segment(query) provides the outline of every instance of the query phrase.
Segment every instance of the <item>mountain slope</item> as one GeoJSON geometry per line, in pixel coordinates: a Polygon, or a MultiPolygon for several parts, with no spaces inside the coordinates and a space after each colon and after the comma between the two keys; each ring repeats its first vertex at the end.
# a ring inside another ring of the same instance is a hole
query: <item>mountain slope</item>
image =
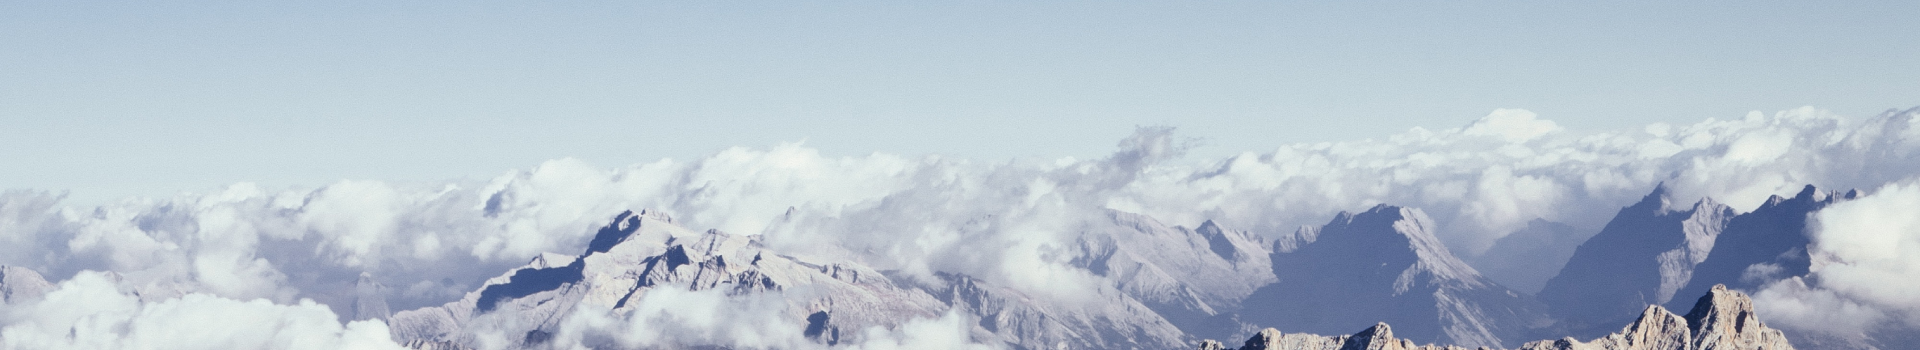
{"type": "Polygon", "coordinates": [[[1497,347],[1529,335],[1532,329],[1546,324],[1541,305],[1487,279],[1452,255],[1432,234],[1432,222],[1420,210],[1381,205],[1359,214],[1343,213],[1319,229],[1307,228],[1277,242],[1272,264],[1278,281],[1255,292],[1244,304],[1240,317],[1256,324],[1296,332],[1332,333],[1382,322],[1400,324],[1399,335],[1413,341],[1497,347]]]}
{"type": "MultiPolygon", "coordinates": [[[[1821,191],[1809,184],[1792,198],[1772,197],[1755,211],[1732,218],[1717,239],[1710,254],[1695,269],[1690,282],[1679,292],[1691,294],[1703,293],[1713,286],[1723,284],[1733,289],[1753,291],[1766,283],[1784,278],[1808,275],[1810,264],[1807,248],[1810,242],[1805,232],[1808,215],[1838,200],[1855,198],[1858,194],[1857,190],[1844,194],[1821,191]]],[[[1668,307],[1678,307],[1670,302],[1668,307]]]]}
{"type": "Polygon", "coordinates": [[[1194,228],[1168,226],[1144,215],[1108,210],[1107,220],[1091,222],[1076,243],[1077,257],[1071,264],[1112,281],[1115,287],[1138,301],[1186,333],[1201,337],[1221,337],[1237,335],[1235,329],[1242,324],[1233,313],[1254,290],[1274,281],[1268,249],[1264,240],[1248,232],[1227,229],[1209,220],[1194,228]]]}
{"type": "Polygon", "coordinates": [[[1664,304],[1691,279],[1694,267],[1707,258],[1717,237],[1734,213],[1732,209],[1708,199],[1703,199],[1690,207],[1675,207],[1665,186],[1660,186],[1636,204],[1624,208],[1598,233],[1579,246],[1559,274],[1550,279],[1538,295],[1566,330],[1577,336],[1594,336],[1605,333],[1611,325],[1630,320],[1647,305],[1664,304]]]}

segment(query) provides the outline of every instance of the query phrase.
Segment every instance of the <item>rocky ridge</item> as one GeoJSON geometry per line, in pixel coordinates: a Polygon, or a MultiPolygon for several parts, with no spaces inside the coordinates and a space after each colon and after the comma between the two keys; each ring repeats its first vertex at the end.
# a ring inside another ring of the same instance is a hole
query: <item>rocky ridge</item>
{"type": "MultiPolygon", "coordinates": [[[[1789,350],[1794,349],[1782,332],[1768,327],[1755,316],[1751,297],[1717,284],[1696,302],[1695,306],[1685,316],[1675,315],[1659,305],[1649,305],[1636,320],[1617,332],[1588,341],[1580,341],[1570,337],[1557,340],[1543,340],[1526,343],[1516,350],[1789,350]]],[[[1327,336],[1299,333],[1284,333],[1269,327],[1250,339],[1238,350],[1458,350],[1467,348],[1455,346],[1419,345],[1411,340],[1396,338],[1387,323],[1380,323],[1352,335],[1327,336]]],[[[1204,350],[1226,350],[1225,344],[1212,340],[1203,340],[1197,348],[1204,350]]]]}

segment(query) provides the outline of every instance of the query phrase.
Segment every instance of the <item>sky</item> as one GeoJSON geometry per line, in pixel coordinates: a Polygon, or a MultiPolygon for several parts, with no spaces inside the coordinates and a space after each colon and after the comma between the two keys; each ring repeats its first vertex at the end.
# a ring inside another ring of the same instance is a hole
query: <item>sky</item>
{"type": "Polygon", "coordinates": [[[1612,2],[1604,4],[1493,2],[1223,2],[1211,3],[979,2],[953,3],[843,2],[566,3],[341,1],[321,3],[26,1],[0,4],[0,187],[68,191],[71,203],[99,203],[122,197],[209,191],[230,183],[315,187],[346,179],[413,181],[483,179],[568,156],[606,167],[704,156],[735,146],[764,147],[799,141],[830,156],[939,154],[982,160],[1103,156],[1139,125],[1166,125],[1204,141],[1189,157],[1215,158],[1296,143],[1382,138],[1414,128],[1459,128],[1500,108],[1526,109],[1571,130],[1637,129],[1652,123],[1688,124],[1811,105],[1856,120],[1920,104],[1920,36],[1911,19],[1920,5],[1893,1],[1833,4],[1612,2]]]}

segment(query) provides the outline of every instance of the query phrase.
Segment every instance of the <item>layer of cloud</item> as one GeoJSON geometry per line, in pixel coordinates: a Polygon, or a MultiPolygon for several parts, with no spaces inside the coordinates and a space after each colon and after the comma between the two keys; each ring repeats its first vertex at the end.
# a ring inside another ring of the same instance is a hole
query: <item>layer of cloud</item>
{"type": "Polygon", "coordinates": [[[1107,157],[991,161],[882,154],[831,158],[801,144],[728,149],[698,160],[666,160],[611,169],[564,158],[478,182],[422,183],[344,181],[315,189],[267,189],[240,183],[213,192],[155,199],[135,198],[93,208],[61,207],[58,193],[12,190],[0,195],[0,264],[27,266],[62,281],[83,270],[116,271],[128,285],[179,295],[194,293],[235,300],[263,299],[280,306],[309,298],[344,313],[356,277],[364,271],[389,287],[395,310],[443,303],[542,252],[575,253],[609,216],[627,209],[651,208],[670,214],[686,227],[765,235],[766,244],[785,253],[855,259],[879,269],[901,271],[919,283],[938,283],[937,273],[963,273],[1033,295],[1069,298],[1105,281],[1068,265],[1068,244],[1105,208],[1141,213],[1170,224],[1193,226],[1210,219],[1266,235],[1289,232],[1299,225],[1319,225],[1336,213],[1386,203],[1421,208],[1435,219],[1441,240],[1467,256],[1534,219],[1547,219],[1594,231],[1617,210],[1664,181],[1685,201],[1708,195],[1741,209],[1754,209],[1770,194],[1789,194],[1807,183],[1829,188],[1872,188],[1920,172],[1920,130],[1911,126],[1920,109],[1855,120],[1805,108],[1687,125],[1654,124],[1640,130],[1576,133],[1524,110],[1500,110],[1459,129],[1416,129],[1379,140],[1283,145],[1272,151],[1201,160],[1183,158],[1184,143],[1168,128],[1142,128],[1107,157]]]}
{"type": "Polygon", "coordinates": [[[1920,289],[1920,214],[1920,176],[1879,188],[1860,198],[1835,204],[1814,214],[1808,233],[1813,242],[1809,250],[1813,263],[1808,276],[1792,278],[1769,285],[1755,295],[1758,311],[1771,322],[1793,329],[1819,331],[1844,336],[1861,336],[1863,332],[1887,328],[1920,328],[1920,293],[1913,292],[1920,289]]]}
{"type": "Polygon", "coordinates": [[[351,322],[343,325],[327,307],[305,299],[293,305],[276,304],[264,299],[244,301],[197,293],[155,301],[143,301],[139,296],[128,293],[107,274],[89,271],[76,274],[40,299],[5,305],[0,317],[0,348],[9,349],[403,349],[389,338],[387,325],[377,320],[351,322]]]}

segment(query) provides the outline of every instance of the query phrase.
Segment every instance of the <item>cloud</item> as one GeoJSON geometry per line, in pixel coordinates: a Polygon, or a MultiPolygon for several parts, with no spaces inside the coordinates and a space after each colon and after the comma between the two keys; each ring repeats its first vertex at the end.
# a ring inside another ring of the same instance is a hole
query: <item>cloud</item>
{"type": "Polygon", "coordinates": [[[108,274],[88,271],[77,274],[38,300],[8,305],[0,314],[0,347],[7,349],[403,349],[388,338],[388,326],[377,320],[352,322],[342,325],[327,307],[305,299],[293,305],[279,305],[263,299],[243,301],[196,293],[181,297],[149,302],[123,291],[108,274]]]}
{"type": "Polygon", "coordinates": [[[1551,120],[1537,120],[1537,115],[1529,111],[1516,109],[1498,109],[1487,116],[1470,124],[1462,130],[1462,134],[1473,136],[1493,136],[1509,142],[1517,143],[1529,141],[1550,133],[1564,130],[1551,120]]]}
{"type": "Polygon", "coordinates": [[[1855,333],[1880,327],[1920,328],[1920,296],[1912,292],[1920,287],[1920,216],[1913,215],[1920,212],[1920,176],[1886,185],[1860,198],[1834,204],[1816,213],[1808,230],[1812,243],[1809,251],[1812,261],[1809,276],[1773,283],[1756,294],[1758,310],[1771,321],[1793,328],[1838,333],[1855,333]]]}
{"type": "MultiPolygon", "coordinates": [[[[1437,130],[1418,128],[1380,139],[1286,145],[1219,159],[1187,159],[1183,151],[1190,145],[1167,127],[1140,128],[1107,157],[991,161],[878,153],[832,157],[801,144],[730,148],[700,159],[660,161],[608,168],[573,159],[553,160],[483,181],[422,182],[344,181],[310,189],[268,190],[249,184],[167,198],[135,198],[93,208],[60,207],[58,193],[16,190],[0,193],[0,264],[26,266],[63,280],[84,270],[115,271],[129,285],[174,295],[201,293],[214,297],[291,304],[307,298],[345,314],[354,280],[364,271],[391,289],[390,303],[396,310],[441,304],[542,252],[577,253],[607,217],[622,210],[648,208],[670,214],[684,227],[763,235],[764,243],[782,253],[856,260],[879,269],[896,271],[919,284],[939,284],[938,273],[961,273],[1031,295],[1070,299],[1108,282],[1065,263],[1083,224],[1109,209],[1145,214],[1168,224],[1194,226],[1207,219],[1265,235],[1322,223],[1334,214],[1384,203],[1420,208],[1434,219],[1438,238],[1468,257],[1535,218],[1555,221],[1593,232],[1617,210],[1664,181],[1682,202],[1707,195],[1749,211],[1773,194],[1789,194],[1807,183],[1830,188],[1873,188],[1920,172],[1920,130],[1911,126],[1920,108],[1855,121],[1806,108],[1686,125],[1655,124],[1636,130],[1589,132],[1570,131],[1524,110],[1499,110],[1462,127],[1437,130]]],[[[1884,305],[1884,299],[1861,299],[1862,305],[1884,305]]],[[[1809,288],[1829,288],[1823,279],[1809,288]]]]}

